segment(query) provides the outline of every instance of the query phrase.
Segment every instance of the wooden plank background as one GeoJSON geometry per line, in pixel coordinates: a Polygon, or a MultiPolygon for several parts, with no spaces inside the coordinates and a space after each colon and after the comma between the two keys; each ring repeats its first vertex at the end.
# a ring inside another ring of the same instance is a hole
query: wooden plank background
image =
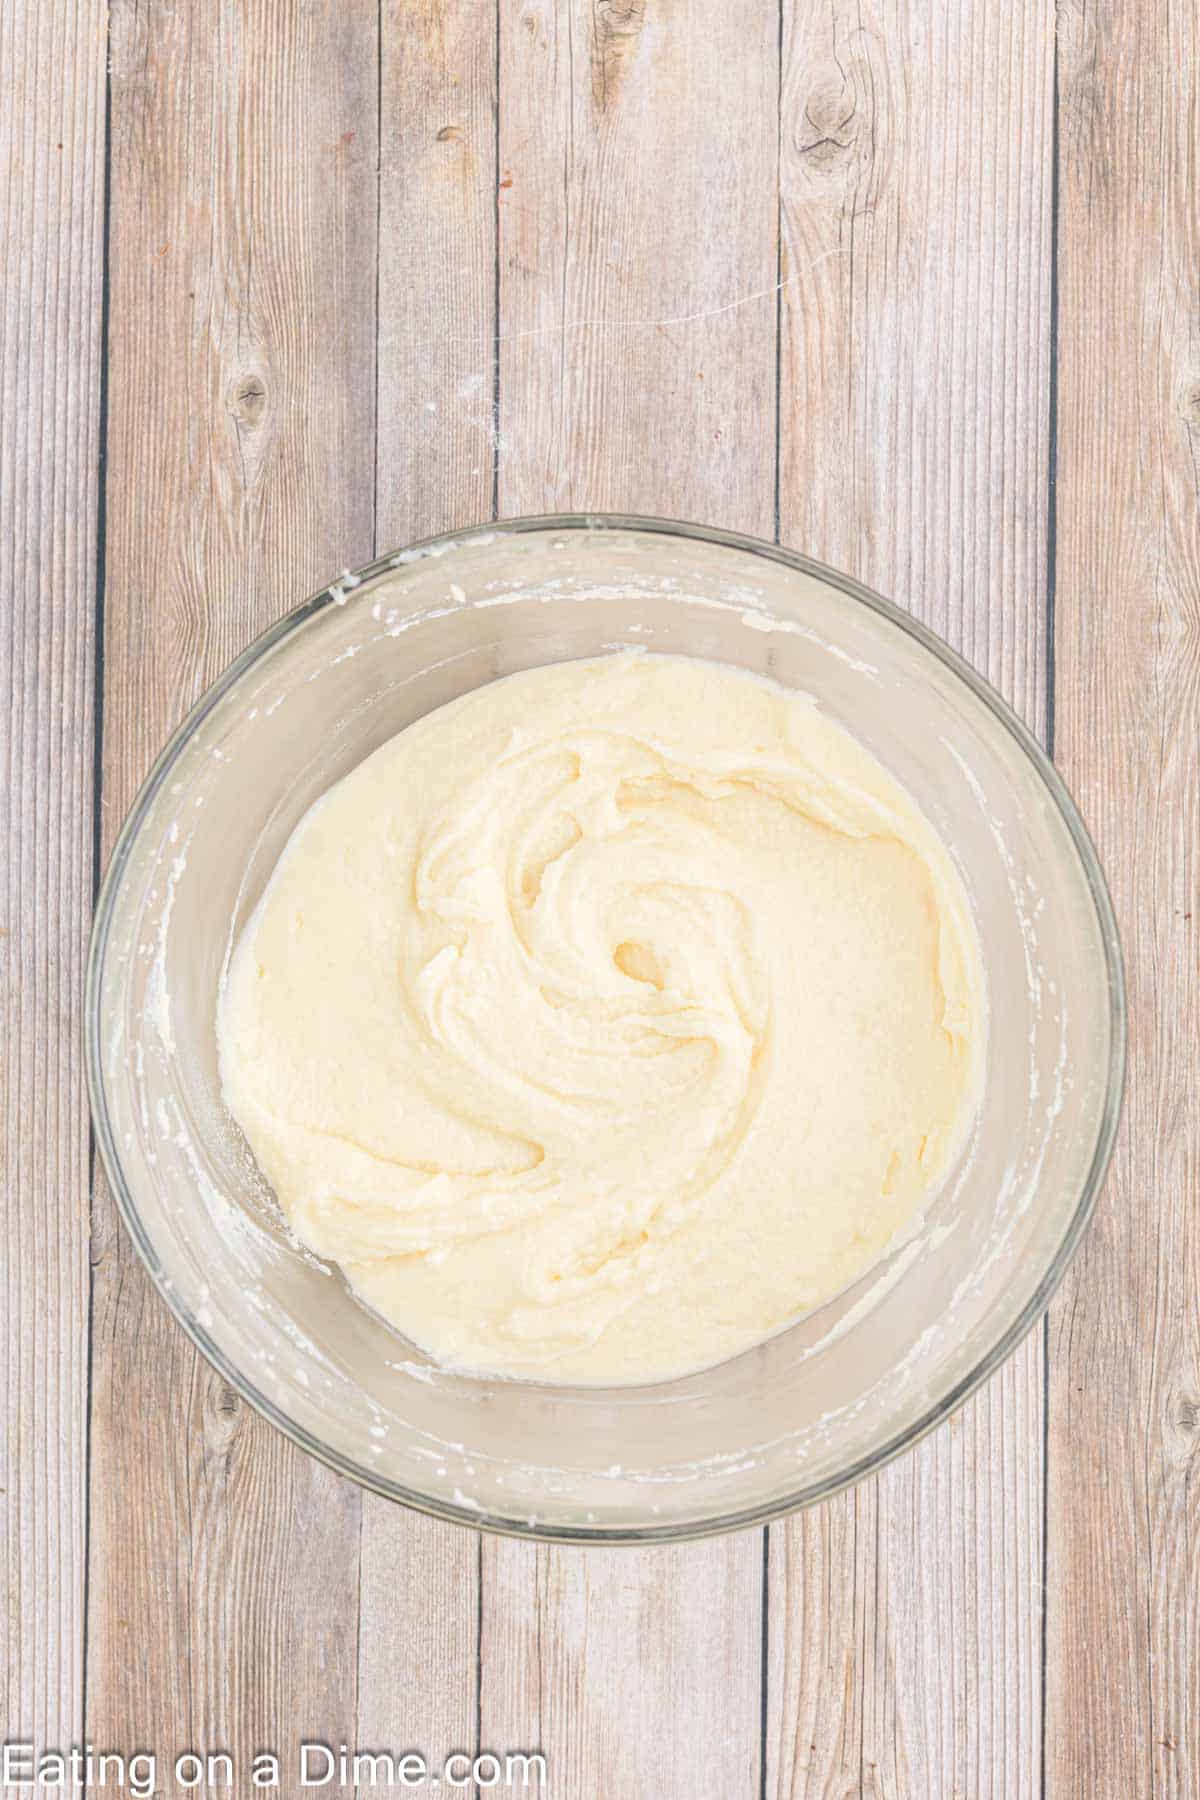
{"type": "Polygon", "coordinates": [[[0,209],[8,254],[0,315],[0,661],[4,674],[4,1125],[1,1740],[251,1752],[312,1737],[426,1750],[542,1747],[562,1800],[1155,1796],[1200,1794],[1200,1519],[1190,1481],[1200,1456],[1200,1122],[1193,1097],[1200,1015],[1196,845],[1200,836],[1200,120],[1197,13],[1161,0],[997,7],[980,0],[689,0],[113,0],[9,0],[0,10],[0,209]],[[288,1446],[199,1361],[156,1300],[90,1167],[79,1052],[82,958],[96,869],[159,743],[205,684],[263,624],[332,572],[424,533],[502,514],[572,506],[644,509],[731,525],[810,550],[893,594],[957,644],[1048,739],[1095,829],[1113,884],[1130,964],[1132,1084],[1120,1151],[1095,1227],[1052,1315],[973,1402],[908,1458],[836,1502],[762,1533],[655,1552],[572,1552],[477,1538],[367,1498],[288,1446]]]}
{"type": "Polygon", "coordinates": [[[1071,1],[1060,20],[1056,754],[1096,832],[1122,926],[1130,1004],[1130,1075],[1122,1134],[1099,1214],[1050,1318],[1046,1784],[1054,1793],[1200,1794],[1200,1234],[1200,526],[1200,14],[1162,0],[1098,9],[1071,1]]]}
{"type": "Polygon", "coordinates": [[[54,1742],[79,1738],[83,1726],[84,1569],[87,1502],[88,1129],[80,1047],[83,968],[93,890],[93,674],[97,584],[103,253],[104,9],[81,0],[72,6],[0,6],[0,215],[5,255],[0,307],[0,888],[0,1119],[3,1131],[3,1218],[0,1224],[0,1581],[0,1739],[17,1730],[54,1742]]]}
{"type": "MultiPolygon", "coordinates": [[[[993,680],[1036,732],[1046,727],[1050,282],[1052,243],[1053,8],[1044,0],[1016,7],[839,4],[785,7],[783,97],[780,535],[908,605],[993,680]]],[[[873,1481],[770,1532],[766,1770],[768,1794],[1035,1795],[1041,1788],[1042,1341],[1035,1333],[951,1423],[873,1481]]]]}

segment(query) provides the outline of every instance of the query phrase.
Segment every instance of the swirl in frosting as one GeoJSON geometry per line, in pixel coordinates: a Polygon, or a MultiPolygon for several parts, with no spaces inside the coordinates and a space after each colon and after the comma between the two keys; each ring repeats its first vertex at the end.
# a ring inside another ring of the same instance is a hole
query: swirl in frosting
{"type": "Polygon", "coordinates": [[[323,797],[299,823],[235,952],[219,1002],[218,1035],[224,1096],[300,1239],[341,1266],[361,1298],[447,1365],[552,1381],[618,1383],[663,1379],[713,1363],[758,1342],[851,1284],[918,1213],[960,1148],[978,1097],[985,990],[976,934],[959,875],[934,829],[877,760],[806,698],[729,668],[681,658],[627,653],[529,670],[468,694],[401,731],[323,797]]]}

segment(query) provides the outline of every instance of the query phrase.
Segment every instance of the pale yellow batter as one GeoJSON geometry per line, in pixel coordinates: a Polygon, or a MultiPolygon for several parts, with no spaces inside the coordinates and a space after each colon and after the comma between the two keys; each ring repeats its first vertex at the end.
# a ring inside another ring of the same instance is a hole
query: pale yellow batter
{"type": "Polygon", "coordinates": [[[960,1147],[977,1099],[986,1010],[978,943],[960,879],[934,830],[880,763],[807,700],[725,667],[677,658],[625,654],[531,670],[474,692],[411,725],[353,771],[303,818],[233,956],[218,1015],[224,1095],[300,1238],[342,1267],[368,1304],[446,1363],[552,1381],[642,1382],[694,1370],[755,1344],[854,1281],[921,1207],[960,1147]]]}

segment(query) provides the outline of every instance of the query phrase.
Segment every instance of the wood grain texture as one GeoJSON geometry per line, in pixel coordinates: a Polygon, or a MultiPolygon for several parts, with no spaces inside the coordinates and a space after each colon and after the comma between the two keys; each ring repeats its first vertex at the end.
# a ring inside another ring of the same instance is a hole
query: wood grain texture
{"type": "MultiPolygon", "coordinates": [[[[408,1512],[389,1502],[363,1495],[357,1728],[356,1743],[363,1748],[387,1747],[399,1752],[417,1748],[436,1767],[455,1751],[473,1755],[477,1748],[477,1648],[479,1539],[471,1532],[408,1512]]],[[[413,1788],[379,1782],[359,1786],[360,1800],[402,1800],[413,1788]]]]}
{"type": "Polygon", "coordinates": [[[494,480],[496,0],[385,0],[381,16],[378,403],[378,551],[397,549],[417,538],[491,518],[494,480]]]}
{"type": "MultiPolygon", "coordinates": [[[[782,97],[781,537],[908,604],[994,681],[1037,730],[1045,723],[1053,60],[1053,8],[882,6],[786,0],[782,97]]],[[[767,1793],[1022,1797],[1040,1791],[1040,1660],[1042,1345],[1035,1336],[947,1427],[858,1491],[770,1533],[767,1793]]]]}
{"type": "Polygon", "coordinates": [[[763,0],[733,8],[708,0],[689,5],[607,0],[501,0],[499,244],[500,248],[499,497],[501,513],[588,508],[663,512],[773,534],[777,228],[777,12],[763,0]]]}
{"type": "Polygon", "coordinates": [[[548,1760],[548,1792],[565,1800],[592,1800],[592,1796],[662,1796],[664,1800],[720,1800],[727,1795],[750,1800],[759,1792],[761,1532],[749,1532],[723,1541],[661,1550],[568,1550],[529,1547],[502,1540],[484,1543],[481,1740],[485,1749],[540,1749],[548,1760]]]}
{"type": "Polygon", "coordinates": [[[1061,8],[1056,754],[1090,821],[1110,880],[1124,942],[1130,1010],[1129,1086],[1116,1160],[1082,1253],[1052,1314],[1050,1340],[1047,1679],[1047,1795],[1191,1796],[1200,1791],[1200,1507],[1200,1119],[1195,1096],[1200,1036],[1200,386],[1200,210],[1200,17],[1165,0],[1084,8],[1073,1],[1061,8]]]}
{"type": "Polygon", "coordinates": [[[64,0],[10,0],[0,11],[0,238],[6,253],[0,304],[0,783],[0,1110],[4,1199],[0,1238],[0,1592],[0,1734],[56,1742],[78,1738],[82,1729],[88,1257],[88,1139],[80,1044],[84,955],[92,892],[92,693],[100,397],[105,21],[103,5],[64,0]]]}
{"type": "MultiPolygon", "coordinates": [[[[187,7],[121,1],[112,15],[110,313],[104,753],[105,844],[163,738],[189,703],[254,632],[337,568],[367,559],[373,540],[377,20],[371,0],[305,6],[213,0],[187,7]]],[[[93,1743],[229,1749],[243,1759],[264,1745],[288,1753],[300,1735],[352,1738],[356,1712],[360,1496],[257,1419],[193,1351],[152,1292],[103,1192],[96,1200],[87,1729],[93,1743]]]]}
{"type": "MultiPolygon", "coordinates": [[[[491,518],[494,481],[496,19],[494,1],[390,0],[381,11],[376,551],[383,554],[421,537],[491,518]]],[[[418,1517],[380,1499],[363,1495],[357,1732],[359,1745],[417,1746],[432,1760],[477,1748],[479,1542],[473,1533],[418,1517]]],[[[408,1790],[378,1786],[370,1794],[396,1800],[408,1790]]]]}
{"type": "MultiPolygon", "coordinates": [[[[579,0],[501,0],[500,82],[500,333],[498,494],[502,514],[561,508],[620,508],[695,517],[771,535],[774,503],[775,280],[777,259],[777,16],[773,4],[591,5],[579,0]]],[[[483,1552],[481,1721],[484,1746],[541,1747],[562,1800],[593,1800],[594,1795],[753,1795],[759,1786],[762,1535],[752,1532],[720,1542],[666,1550],[589,1553],[489,1541],[483,1552]]]]}

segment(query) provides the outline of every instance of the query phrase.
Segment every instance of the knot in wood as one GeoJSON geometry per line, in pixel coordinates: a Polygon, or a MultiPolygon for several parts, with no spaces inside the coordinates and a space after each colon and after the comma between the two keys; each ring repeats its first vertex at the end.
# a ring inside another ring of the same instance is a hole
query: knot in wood
{"type": "Polygon", "coordinates": [[[853,85],[838,66],[815,74],[794,139],[796,150],[809,166],[825,167],[846,162],[853,151],[858,134],[857,105],[853,85]]]}
{"type": "Polygon", "coordinates": [[[604,112],[616,97],[628,65],[636,50],[645,21],[645,0],[595,0],[592,17],[592,86],[594,103],[598,111],[604,112]]]}
{"type": "Polygon", "coordinates": [[[266,385],[257,373],[247,373],[235,378],[231,385],[228,408],[239,424],[254,429],[260,422],[266,407],[267,395],[266,385]]]}

